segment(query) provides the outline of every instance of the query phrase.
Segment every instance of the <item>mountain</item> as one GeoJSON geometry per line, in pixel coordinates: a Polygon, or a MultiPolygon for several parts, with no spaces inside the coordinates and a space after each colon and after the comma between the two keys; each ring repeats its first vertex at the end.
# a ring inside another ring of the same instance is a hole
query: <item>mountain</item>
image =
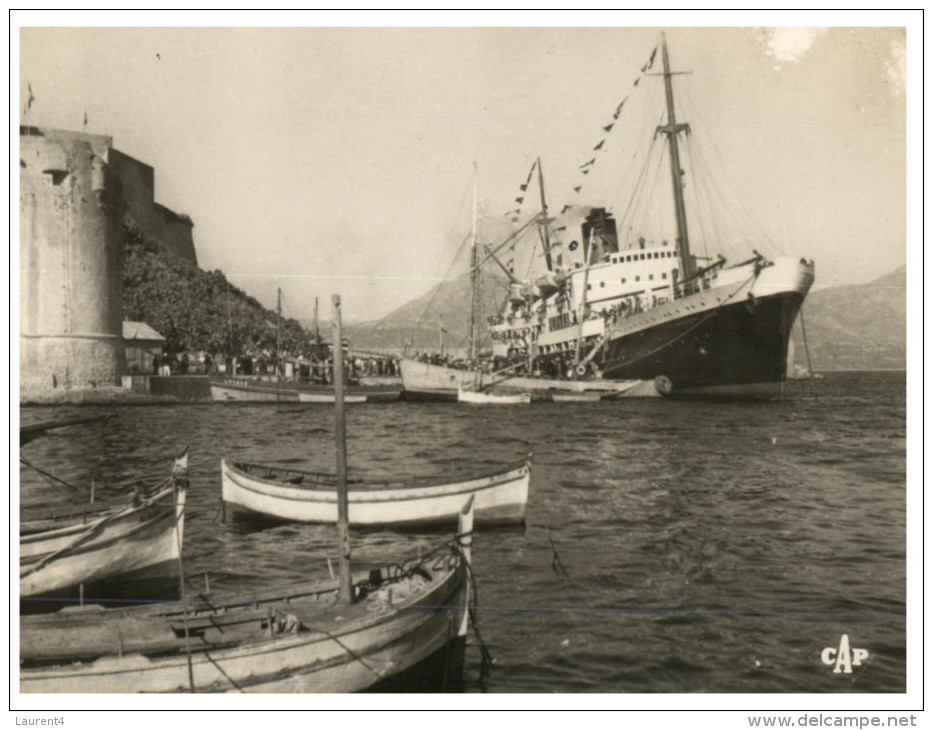
{"type": "MultiPolygon", "coordinates": [[[[470,307],[471,284],[468,276],[441,281],[424,295],[405,304],[379,320],[359,323],[345,323],[343,330],[352,347],[380,351],[400,352],[408,345],[415,350],[437,351],[442,329],[444,350],[464,350],[469,347],[470,307]]],[[[488,336],[486,318],[500,311],[507,289],[505,278],[486,271],[481,289],[479,312],[477,316],[479,339],[476,347],[483,349],[492,346],[488,336]]],[[[320,332],[329,340],[330,323],[321,321],[320,332]]],[[[301,324],[308,329],[313,329],[313,322],[301,319],[301,324]]]]}
{"type": "Polygon", "coordinates": [[[793,337],[797,364],[806,365],[806,353],[803,334],[804,328],[813,370],[854,369],[906,369],[906,267],[902,267],[868,284],[839,287],[813,291],[805,301],[803,309],[803,328],[800,317],[794,327],[793,337]]]}
{"type": "MultiPolygon", "coordinates": [[[[868,284],[838,287],[812,291],[804,303],[802,327],[800,317],[794,325],[793,338],[797,364],[806,365],[807,359],[803,333],[805,327],[812,369],[900,369],[906,367],[906,267],[902,267],[868,284]]],[[[439,325],[448,331],[444,334],[444,349],[468,347],[470,281],[467,277],[440,282],[425,295],[404,305],[380,320],[347,325],[345,329],[352,346],[357,348],[400,352],[408,341],[414,349],[436,351],[439,340],[439,325]]],[[[487,275],[482,298],[482,315],[479,319],[480,348],[489,347],[485,317],[499,312],[506,289],[504,278],[487,275]]]]}

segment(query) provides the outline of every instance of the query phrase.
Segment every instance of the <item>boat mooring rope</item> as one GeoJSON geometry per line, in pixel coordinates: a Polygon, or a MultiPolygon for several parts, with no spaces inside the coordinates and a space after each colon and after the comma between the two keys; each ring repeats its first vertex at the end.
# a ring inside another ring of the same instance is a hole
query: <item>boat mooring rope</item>
{"type": "Polygon", "coordinates": [[[449,549],[459,553],[462,563],[466,568],[471,590],[468,605],[469,618],[481,657],[480,668],[480,680],[488,675],[489,671],[495,660],[482,636],[477,618],[478,592],[475,574],[471,562],[467,561],[462,551],[461,540],[465,538],[472,538],[473,532],[456,534],[450,541],[439,546],[426,554],[419,564],[426,562],[434,555],[449,549]]]}
{"type": "Polygon", "coordinates": [[[489,674],[489,670],[495,662],[495,660],[482,637],[477,617],[478,593],[476,585],[475,574],[470,563],[466,563],[471,589],[471,597],[468,604],[468,610],[470,621],[480,652],[481,657],[480,668],[480,679],[484,679],[489,674]]]}
{"type": "Polygon", "coordinates": [[[20,463],[32,469],[47,480],[51,486],[56,487],[62,485],[75,492],[81,491],[80,488],[42,469],[31,462],[21,454],[20,457],[20,463]]]}
{"type": "Polygon", "coordinates": [[[802,303],[799,312],[801,327],[807,361],[807,369],[809,374],[812,375],[812,365],[809,350],[804,321],[803,306],[802,303]]]}

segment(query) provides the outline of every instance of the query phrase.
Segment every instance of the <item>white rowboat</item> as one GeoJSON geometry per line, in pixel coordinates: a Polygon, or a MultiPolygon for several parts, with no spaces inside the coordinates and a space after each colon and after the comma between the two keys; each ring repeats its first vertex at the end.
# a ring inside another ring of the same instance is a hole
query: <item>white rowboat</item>
{"type": "MultiPolygon", "coordinates": [[[[327,403],[331,404],[335,403],[336,397],[333,392],[313,392],[299,391],[298,394],[299,401],[303,403],[327,403]]],[[[363,403],[367,402],[367,396],[363,394],[344,393],[344,403],[363,403]]]]}
{"type": "Polygon", "coordinates": [[[139,578],[176,573],[183,540],[184,513],[186,492],[185,484],[173,479],[170,485],[149,497],[103,513],[94,513],[89,517],[76,516],[62,526],[52,526],[50,520],[22,523],[20,530],[20,599],[58,593],[69,589],[129,576],[139,578]]]}
{"type": "MultiPolygon", "coordinates": [[[[483,523],[521,523],[524,519],[530,480],[530,455],[526,461],[496,472],[460,478],[440,477],[369,483],[354,480],[349,487],[349,522],[354,525],[389,525],[454,522],[466,498],[474,496],[476,520],[483,523]]],[[[277,520],[316,523],[335,523],[337,519],[337,495],[334,475],[298,470],[275,465],[231,461],[224,459],[221,464],[223,502],[238,512],[277,520]]]]}
{"type": "Polygon", "coordinates": [[[500,405],[531,404],[531,398],[530,393],[504,394],[467,390],[460,388],[458,391],[458,401],[463,403],[478,404],[495,404],[500,405]]]}

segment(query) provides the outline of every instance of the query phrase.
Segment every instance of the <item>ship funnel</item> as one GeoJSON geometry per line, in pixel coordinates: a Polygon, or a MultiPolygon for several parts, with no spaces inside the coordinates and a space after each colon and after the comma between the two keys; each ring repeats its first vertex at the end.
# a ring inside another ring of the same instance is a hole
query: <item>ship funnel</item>
{"type": "Polygon", "coordinates": [[[618,253],[618,243],[616,222],[610,213],[604,208],[593,208],[587,216],[582,225],[582,234],[584,246],[585,259],[594,263],[601,261],[609,254],[618,253]],[[590,246],[593,246],[592,256],[590,256],[590,246]]]}

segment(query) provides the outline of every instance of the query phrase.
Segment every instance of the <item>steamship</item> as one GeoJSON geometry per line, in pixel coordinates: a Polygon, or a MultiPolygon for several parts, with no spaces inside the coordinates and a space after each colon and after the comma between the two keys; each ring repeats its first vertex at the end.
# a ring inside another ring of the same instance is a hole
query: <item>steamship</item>
{"type": "MultiPolygon", "coordinates": [[[[654,65],[655,51],[641,75],[662,77],[664,90],[664,112],[653,136],[666,142],[658,152],[666,157],[670,175],[671,236],[640,234],[635,225],[653,228],[650,216],[634,214],[627,206],[622,227],[606,208],[589,208],[580,227],[580,241],[568,244],[576,259],[568,258],[551,227],[539,161],[541,213],[535,217],[546,272],[529,280],[519,280],[498,258],[510,240],[475,257],[474,269],[493,260],[509,278],[509,290],[501,313],[491,319],[492,357],[500,377],[487,379],[504,385],[512,378],[574,384],[652,383],[658,393],[675,396],[779,397],[783,394],[791,329],[814,279],[814,262],[795,256],[765,256],[756,249],[765,247],[766,239],[750,246],[738,263],[730,263],[723,254],[699,256],[691,247],[684,172],[680,148],[690,132],[690,126],[677,120],[667,42],[661,37],[661,73],[644,73],[654,65]]],[[[405,392],[467,377],[442,367],[429,372],[416,363],[402,363],[405,392]]],[[[705,242],[704,253],[716,247],[705,242]]]]}

